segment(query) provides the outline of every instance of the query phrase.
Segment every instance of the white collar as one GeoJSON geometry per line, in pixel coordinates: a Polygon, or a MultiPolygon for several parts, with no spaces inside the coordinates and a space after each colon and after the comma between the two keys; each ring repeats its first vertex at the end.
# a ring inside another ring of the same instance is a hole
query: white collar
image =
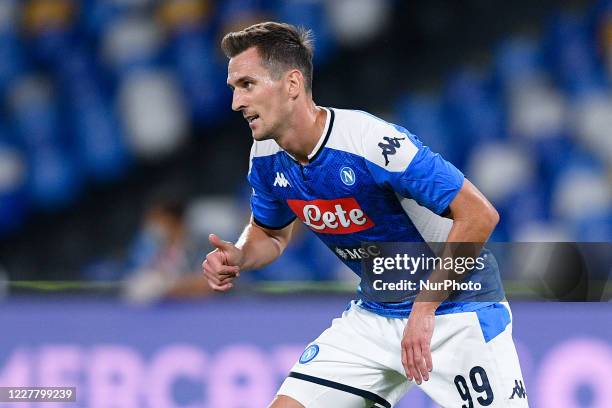
{"type": "Polygon", "coordinates": [[[322,134],[321,134],[319,139],[313,150],[307,157],[309,161],[315,156],[322,146],[329,128],[330,123],[331,115],[328,109],[324,108],[322,108],[326,113],[326,120],[324,128],[322,134]]]}
{"type": "MultiPolygon", "coordinates": [[[[321,134],[317,143],[310,154],[307,157],[309,161],[316,155],[321,148],[325,140],[330,125],[331,119],[331,113],[328,108],[320,107],[322,109],[326,112],[326,120],[324,128],[321,134]]],[[[290,156],[294,161],[298,161],[294,156],[285,150],[284,150],[286,154],[290,156]]]]}

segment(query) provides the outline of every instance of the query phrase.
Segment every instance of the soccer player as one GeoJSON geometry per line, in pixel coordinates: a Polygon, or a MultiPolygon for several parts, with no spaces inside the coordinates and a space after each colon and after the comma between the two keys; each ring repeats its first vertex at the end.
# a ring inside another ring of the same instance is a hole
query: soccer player
{"type": "MultiPolygon", "coordinates": [[[[497,211],[463,174],[402,127],[391,124],[364,112],[316,106],[312,96],[312,51],[310,33],[287,24],[265,22],[225,35],[221,47],[229,59],[227,83],[233,91],[232,109],[241,113],[251,129],[253,140],[248,178],[252,188],[252,218],[235,245],[211,234],[209,240],[217,248],[208,254],[202,268],[213,290],[228,291],[242,271],[263,267],[278,258],[287,246],[296,216],[306,225],[359,276],[365,253],[359,251],[363,243],[390,242],[486,242],[498,221],[497,211]]],[[[329,407],[338,408],[393,407],[415,383],[442,407],[527,407],[527,398],[511,333],[511,316],[506,303],[476,301],[471,291],[454,291],[444,299],[426,299],[412,296],[395,303],[372,300],[362,278],[360,297],[305,350],[271,403],[270,408],[329,407]]],[[[485,255],[485,268],[470,275],[495,299],[505,299],[494,257],[485,255]]]]}

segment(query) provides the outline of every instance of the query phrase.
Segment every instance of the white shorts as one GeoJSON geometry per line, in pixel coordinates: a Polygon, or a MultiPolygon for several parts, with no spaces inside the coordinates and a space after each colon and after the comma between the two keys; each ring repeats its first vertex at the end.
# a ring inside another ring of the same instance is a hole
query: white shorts
{"type": "MultiPolygon", "coordinates": [[[[365,310],[354,303],[340,318],[334,319],[331,326],[308,346],[277,393],[295,399],[307,408],[351,408],[392,407],[402,398],[415,383],[407,380],[401,361],[401,350],[400,345],[407,319],[386,318],[365,310]]],[[[511,312],[507,305],[499,303],[476,311],[439,315],[435,316],[435,326],[431,344],[433,367],[429,381],[423,382],[419,387],[441,407],[522,407],[529,407],[517,355],[512,338],[511,312]]]]}

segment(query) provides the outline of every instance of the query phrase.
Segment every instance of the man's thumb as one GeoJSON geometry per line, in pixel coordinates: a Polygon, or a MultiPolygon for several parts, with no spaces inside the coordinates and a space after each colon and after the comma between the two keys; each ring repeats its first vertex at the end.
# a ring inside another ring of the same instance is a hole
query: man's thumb
{"type": "Polygon", "coordinates": [[[219,237],[214,234],[210,234],[209,237],[209,241],[212,245],[218,249],[222,250],[226,250],[231,249],[234,247],[232,243],[225,241],[221,240],[219,237]]]}

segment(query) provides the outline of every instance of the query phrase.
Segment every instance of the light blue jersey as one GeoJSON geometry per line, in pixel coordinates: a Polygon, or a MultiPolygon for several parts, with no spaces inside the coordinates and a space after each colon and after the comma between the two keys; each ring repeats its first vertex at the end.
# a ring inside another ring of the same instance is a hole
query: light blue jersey
{"type": "MultiPolygon", "coordinates": [[[[370,242],[445,242],[453,221],[442,216],[463,185],[465,175],[438,154],[434,153],[416,137],[403,128],[389,123],[364,112],[338,109],[327,109],[327,120],[323,134],[305,166],[299,163],[272,140],[254,141],[248,178],[252,188],[251,205],[255,223],[267,229],[282,229],[297,217],[317,235],[351,270],[361,277],[363,259],[371,255],[365,249],[370,242]]],[[[476,310],[504,298],[499,272],[494,257],[488,253],[485,269],[472,273],[470,279],[481,283],[482,287],[478,294],[467,292],[456,292],[438,308],[438,313],[476,310]],[[475,301],[485,294],[489,302],[475,301]]],[[[405,317],[410,312],[413,298],[399,303],[383,303],[368,299],[367,292],[360,287],[358,291],[360,298],[359,304],[366,309],[387,317],[405,317]]]]}

